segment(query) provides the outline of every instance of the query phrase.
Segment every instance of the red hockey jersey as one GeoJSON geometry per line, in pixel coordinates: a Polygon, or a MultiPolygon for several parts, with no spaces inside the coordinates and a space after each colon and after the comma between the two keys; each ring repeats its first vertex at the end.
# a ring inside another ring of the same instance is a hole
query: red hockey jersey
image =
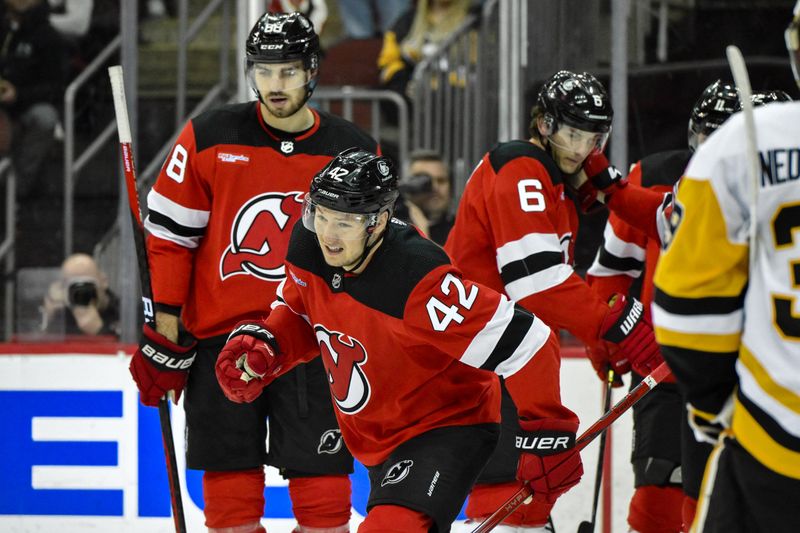
{"type": "Polygon", "coordinates": [[[541,148],[528,141],[511,141],[500,144],[484,156],[470,177],[460,203],[455,222],[445,246],[454,263],[470,278],[503,292],[555,328],[564,328],[587,344],[593,344],[597,341],[600,325],[609,308],[574,271],[572,266],[574,245],[578,227],[578,217],[574,201],[566,196],[561,173],[551,157],[541,148]]]}
{"type": "Polygon", "coordinates": [[[549,379],[558,373],[559,359],[551,331],[541,320],[489,288],[464,279],[440,247],[420,236],[416,229],[394,220],[389,225],[382,244],[362,274],[352,275],[326,264],[314,234],[298,223],[295,227],[287,256],[288,276],[281,287],[265,326],[276,335],[283,371],[320,354],[329,377],[330,391],[342,434],[351,453],[365,465],[378,465],[400,444],[417,435],[438,427],[500,422],[498,374],[504,376],[522,417],[575,419],[575,415],[561,404],[558,380],[549,379]]]}
{"type": "MultiPolygon", "coordinates": [[[[587,280],[592,287],[602,298],[606,299],[615,293],[627,293],[633,288],[644,305],[647,314],[650,315],[653,296],[653,277],[661,248],[660,240],[649,237],[645,234],[642,227],[635,227],[624,221],[612,211],[604,230],[604,242],[587,274],[587,280]],[[642,286],[633,286],[637,279],[642,286]]],[[[658,153],[645,157],[633,167],[628,177],[630,184],[663,193],[669,193],[680,178],[688,163],[692,153],[689,149],[684,149],[658,153]]],[[[654,219],[659,215],[651,212],[650,217],[654,219]]]]}
{"type": "Polygon", "coordinates": [[[293,224],[300,218],[302,201],[311,179],[332,157],[348,147],[356,146],[375,152],[378,148],[375,142],[351,123],[327,113],[314,111],[315,122],[309,130],[296,134],[277,131],[266,126],[256,102],[224,106],[202,114],[188,123],[178,138],[147,199],[149,212],[145,225],[150,234],[147,243],[155,302],[181,310],[182,323],[195,337],[204,338],[228,333],[239,320],[264,315],[285,275],[283,264],[293,224]]]}

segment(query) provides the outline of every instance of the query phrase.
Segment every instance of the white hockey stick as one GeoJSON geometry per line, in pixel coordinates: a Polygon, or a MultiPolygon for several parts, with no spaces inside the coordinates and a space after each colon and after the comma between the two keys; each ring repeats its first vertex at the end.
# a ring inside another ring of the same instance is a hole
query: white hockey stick
{"type": "Polygon", "coordinates": [[[757,199],[760,186],[760,164],[752,100],[752,90],[745,62],[740,49],[733,44],[726,47],[726,54],[734,80],[739,92],[745,125],[746,152],[751,180],[750,210],[749,253],[749,268],[753,268],[756,259],[757,231],[757,199]]]}

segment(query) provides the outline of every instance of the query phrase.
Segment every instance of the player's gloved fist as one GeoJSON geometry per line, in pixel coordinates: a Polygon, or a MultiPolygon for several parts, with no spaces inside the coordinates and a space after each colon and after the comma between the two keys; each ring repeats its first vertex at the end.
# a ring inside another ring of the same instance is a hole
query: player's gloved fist
{"type": "Polygon", "coordinates": [[[133,355],[129,369],[140,392],[140,397],[142,404],[150,406],[157,406],[160,399],[166,395],[170,390],[175,391],[175,401],[177,402],[185,385],[189,369],[194,361],[196,354],[196,341],[185,347],[174,343],[159,333],[149,325],[145,324],[140,341],[139,348],[133,355]]]}
{"type": "Polygon", "coordinates": [[[236,325],[219,355],[215,367],[217,379],[226,397],[236,403],[253,402],[278,373],[281,366],[276,356],[279,352],[278,345],[272,333],[265,328],[261,322],[245,321],[236,325]]]}
{"type": "Polygon", "coordinates": [[[611,195],[617,190],[624,188],[628,183],[627,177],[623,176],[620,171],[610,164],[605,155],[599,150],[594,150],[584,159],[583,169],[590,181],[596,189],[602,192],[607,196],[611,195]]]}
{"type": "MultiPolygon", "coordinates": [[[[617,349],[604,341],[592,347],[586,347],[585,351],[594,369],[601,381],[607,382],[609,369],[613,369],[611,362],[612,357],[611,353],[617,349]]],[[[612,386],[615,388],[622,387],[624,384],[620,375],[614,370],[612,386]]]]}
{"type": "Polygon", "coordinates": [[[546,419],[542,420],[520,420],[521,432],[516,436],[515,443],[520,453],[517,470],[517,479],[529,484],[533,492],[533,500],[545,503],[554,503],[559,496],[578,483],[583,473],[583,468],[580,454],[575,447],[575,440],[578,423],[564,420],[546,419]]]}
{"type": "Polygon", "coordinates": [[[628,298],[621,294],[615,294],[611,300],[611,306],[600,327],[600,333],[602,340],[615,344],[617,349],[611,349],[608,356],[609,362],[616,373],[623,374],[629,371],[631,367],[642,376],[648,375],[664,361],[654,337],[652,325],[645,314],[643,305],[637,298],[628,298]]]}

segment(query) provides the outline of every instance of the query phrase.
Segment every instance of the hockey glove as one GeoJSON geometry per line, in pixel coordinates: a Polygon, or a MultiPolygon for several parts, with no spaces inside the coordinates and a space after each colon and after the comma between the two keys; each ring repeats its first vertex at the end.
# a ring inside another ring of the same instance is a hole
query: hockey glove
{"type": "Polygon", "coordinates": [[[226,397],[236,403],[252,402],[260,395],[263,389],[275,378],[281,367],[276,356],[279,352],[278,345],[272,333],[265,328],[261,322],[253,321],[244,321],[236,325],[219,355],[216,363],[215,370],[218,381],[226,397]]]}
{"type": "MultiPolygon", "coordinates": [[[[611,357],[608,343],[600,343],[594,347],[586,347],[585,351],[594,369],[601,381],[607,382],[609,369],[612,368],[611,362],[611,357]]],[[[625,385],[621,377],[615,370],[613,377],[612,387],[617,388],[625,385]]]]}
{"type": "Polygon", "coordinates": [[[562,494],[578,483],[583,473],[583,468],[580,454],[575,448],[576,433],[579,423],[562,420],[545,419],[543,420],[519,420],[521,431],[515,438],[516,448],[521,452],[517,468],[517,479],[529,484],[535,501],[551,504],[562,494]]]}
{"type": "Polygon", "coordinates": [[[621,294],[615,294],[611,300],[611,308],[602,321],[600,328],[601,339],[614,344],[617,346],[609,349],[608,361],[614,371],[619,374],[624,374],[632,368],[639,374],[643,376],[649,375],[664,360],[655,339],[651,322],[645,315],[643,304],[635,298],[627,298],[621,294]]]}
{"type": "Polygon", "coordinates": [[[196,341],[187,346],[177,345],[159,333],[149,325],[145,324],[140,341],[139,348],[133,355],[129,369],[140,392],[140,399],[143,404],[149,406],[157,406],[161,398],[165,396],[170,390],[175,391],[175,402],[177,402],[185,386],[189,369],[194,361],[196,354],[196,341]]]}
{"type": "MultiPolygon", "coordinates": [[[[603,152],[597,150],[593,150],[584,161],[583,169],[593,186],[605,196],[610,196],[616,191],[627,186],[628,180],[618,169],[610,164],[603,152]]],[[[607,198],[602,200],[607,204],[607,198]]]]}
{"type": "Polygon", "coordinates": [[[731,395],[723,406],[719,413],[709,413],[698,409],[690,403],[687,404],[687,412],[689,425],[693,432],[695,439],[699,442],[706,442],[715,446],[722,432],[731,427],[733,408],[733,395],[731,395]]]}

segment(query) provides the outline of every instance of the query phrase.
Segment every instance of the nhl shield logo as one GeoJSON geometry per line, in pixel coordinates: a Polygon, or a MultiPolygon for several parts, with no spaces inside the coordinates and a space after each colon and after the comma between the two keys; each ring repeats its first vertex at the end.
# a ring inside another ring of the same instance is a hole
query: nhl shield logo
{"type": "Polygon", "coordinates": [[[342,437],[339,429],[331,429],[324,432],[321,436],[317,451],[318,454],[336,454],[342,447],[342,437]]]}
{"type": "Polygon", "coordinates": [[[409,460],[401,460],[390,467],[381,482],[381,486],[384,486],[388,484],[395,484],[400,482],[408,476],[413,465],[413,460],[407,459],[409,460]]]}
{"type": "Polygon", "coordinates": [[[293,141],[281,141],[281,143],[280,148],[283,153],[288,154],[293,152],[294,150],[294,145],[293,141]]]}

